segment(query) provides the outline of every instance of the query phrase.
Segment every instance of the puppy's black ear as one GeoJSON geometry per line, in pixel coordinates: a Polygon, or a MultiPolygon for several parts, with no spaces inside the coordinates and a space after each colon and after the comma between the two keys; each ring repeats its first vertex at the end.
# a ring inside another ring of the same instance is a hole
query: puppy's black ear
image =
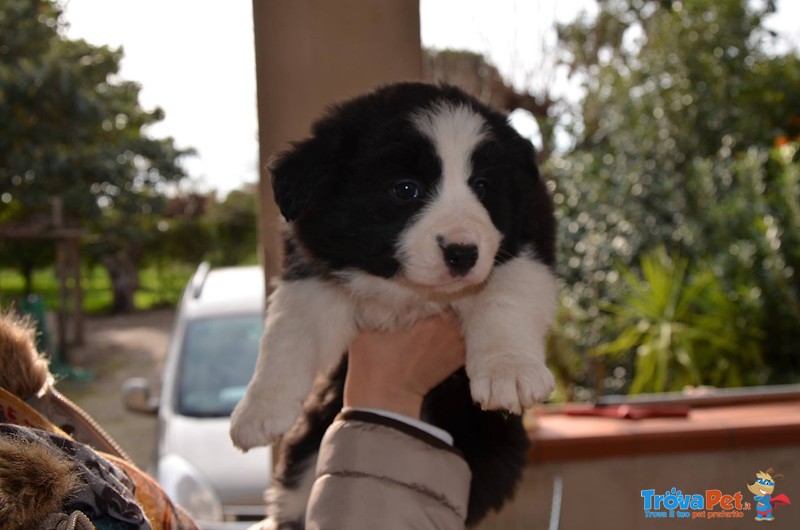
{"type": "Polygon", "coordinates": [[[536,161],[536,156],[535,149],[529,140],[521,137],[517,137],[512,140],[512,149],[518,162],[518,169],[523,178],[529,178],[535,181],[539,180],[539,173],[536,161]]]}
{"type": "Polygon", "coordinates": [[[293,221],[317,200],[323,196],[338,172],[339,162],[337,142],[329,138],[316,136],[293,145],[291,149],[283,153],[267,166],[272,175],[272,184],[275,201],[286,221],[293,221]]]}
{"type": "Polygon", "coordinates": [[[556,226],[553,203],[545,181],[540,175],[536,162],[535,149],[529,140],[520,137],[513,144],[517,167],[516,172],[517,189],[516,226],[522,227],[523,239],[534,243],[537,259],[552,268],[555,263],[556,226]]]}

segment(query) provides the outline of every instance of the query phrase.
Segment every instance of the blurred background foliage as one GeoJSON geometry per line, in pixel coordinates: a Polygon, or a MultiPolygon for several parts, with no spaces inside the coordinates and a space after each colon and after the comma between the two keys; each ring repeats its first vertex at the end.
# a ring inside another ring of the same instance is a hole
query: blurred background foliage
{"type": "Polygon", "coordinates": [[[796,272],[800,266],[797,140],[800,127],[800,61],[796,50],[777,54],[774,36],[762,26],[765,17],[774,11],[774,2],[723,1],[661,2],[636,0],[601,1],[599,15],[559,27],[560,59],[584,90],[583,100],[572,108],[571,148],[550,158],[546,164],[559,216],[559,275],[563,282],[557,346],[551,350],[552,363],[583,368],[564,383],[566,396],[584,398],[607,392],[680,390],[686,385],[730,386],[800,381],[800,285],[796,272]]]}
{"type": "MultiPolygon", "coordinates": [[[[19,229],[39,226],[44,234],[55,228],[75,228],[83,230],[82,260],[87,270],[102,267],[113,294],[105,310],[124,312],[136,308],[136,293],[140,288],[140,269],[152,266],[158,274],[167,275],[173,263],[195,265],[203,257],[225,264],[256,258],[255,199],[252,190],[236,191],[224,199],[182,191],[178,184],[187,177],[180,160],[193,154],[193,149],[178,148],[172,138],[157,138],[148,133],[150,127],[164,118],[162,109],[145,110],[139,104],[140,85],[119,77],[119,64],[124,51],[65,37],[65,22],[59,2],[44,0],[6,0],[0,13],[0,224],[19,229]],[[64,211],[61,227],[52,226],[51,215],[54,197],[60,199],[64,211]]],[[[56,259],[53,245],[46,239],[3,238],[0,242],[0,265],[22,275],[21,286],[9,273],[0,288],[10,297],[34,290],[49,291],[49,285],[34,285],[34,270],[52,266],[56,259]]],[[[97,309],[90,298],[86,304],[97,309]]]]}
{"type": "MultiPolygon", "coordinates": [[[[538,157],[551,188],[558,215],[561,304],[549,347],[550,363],[559,378],[559,399],[588,399],[603,393],[679,390],[688,385],[736,386],[800,381],[800,223],[798,143],[800,123],[800,57],[763,26],[766,17],[775,11],[774,1],[716,1],[598,0],[598,12],[557,27],[554,68],[564,69],[581,96],[569,99],[555,91],[552,72],[532,72],[526,77],[551,80],[520,90],[479,53],[456,50],[425,50],[426,78],[456,84],[501,110],[530,112],[541,134],[538,157]]],[[[147,127],[164,118],[161,109],[143,110],[138,103],[139,86],[118,76],[122,51],[66,39],[59,4],[49,0],[6,0],[0,15],[0,223],[28,223],[49,214],[52,196],[63,198],[67,224],[83,229],[84,302],[88,309],[122,311],[176,302],[182,284],[201,259],[220,266],[257,262],[257,190],[251,185],[223,196],[191,189],[180,162],[194,151],[176,147],[172,138],[152,138],[147,127]],[[96,295],[112,284],[122,284],[127,295],[96,295]]],[[[54,252],[51,245],[8,238],[0,240],[0,294],[11,297],[32,290],[51,292],[54,252]]]]}

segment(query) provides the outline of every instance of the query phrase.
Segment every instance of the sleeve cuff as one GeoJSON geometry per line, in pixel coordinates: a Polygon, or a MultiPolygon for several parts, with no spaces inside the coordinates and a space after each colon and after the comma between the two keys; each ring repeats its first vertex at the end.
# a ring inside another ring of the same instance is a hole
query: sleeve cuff
{"type": "Polygon", "coordinates": [[[385,410],[365,407],[344,407],[341,413],[346,414],[350,412],[364,412],[373,414],[401,422],[437,438],[449,446],[453,447],[453,438],[451,434],[444,430],[431,424],[425,422],[411,417],[385,410]]]}

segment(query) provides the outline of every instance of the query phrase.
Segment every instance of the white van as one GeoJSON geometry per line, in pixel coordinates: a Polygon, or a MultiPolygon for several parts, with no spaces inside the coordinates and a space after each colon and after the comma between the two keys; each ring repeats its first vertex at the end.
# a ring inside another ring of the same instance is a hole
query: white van
{"type": "Polygon", "coordinates": [[[172,500],[187,510],[204,530],[242,530],[265,517],[264,492],[271,478],[271,448],[260,448],[243,453],[234,447],[229,436],[230,414],[243,395],[255,367],[264,320],[264,281],[262,268],[255,266],[212,269],[204,262],[189,281],[180,302],[162,378],[161,391],[158,398],[150,396],[148,382],[138,378],[125,382],[125,403],[132,411],[158,413],[158,444],[154,474],[172,500]]]}

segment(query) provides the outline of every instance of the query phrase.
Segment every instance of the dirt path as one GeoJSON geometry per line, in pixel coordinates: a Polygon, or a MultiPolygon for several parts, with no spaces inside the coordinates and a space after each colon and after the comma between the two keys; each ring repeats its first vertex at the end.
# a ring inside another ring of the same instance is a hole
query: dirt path
{"type": "Polygon", "coordinates": [[[93,378],[87,383],[66,379],[57,384],[59,390],[82,407],[100,423],[122,446],[141,468],[149,469],[154,459],[156,442],[156,417],[134,413],[126,410],[123,404],[121,391],[123,383],[129,377],[140,376],[156,383],[162,369],[174,316],[174,310],[155,310],[119,316],[91,317],[86,320],[86,344],[81,347],[73,347],[69,353],[71,365],[93,371],[93,378]]]}

